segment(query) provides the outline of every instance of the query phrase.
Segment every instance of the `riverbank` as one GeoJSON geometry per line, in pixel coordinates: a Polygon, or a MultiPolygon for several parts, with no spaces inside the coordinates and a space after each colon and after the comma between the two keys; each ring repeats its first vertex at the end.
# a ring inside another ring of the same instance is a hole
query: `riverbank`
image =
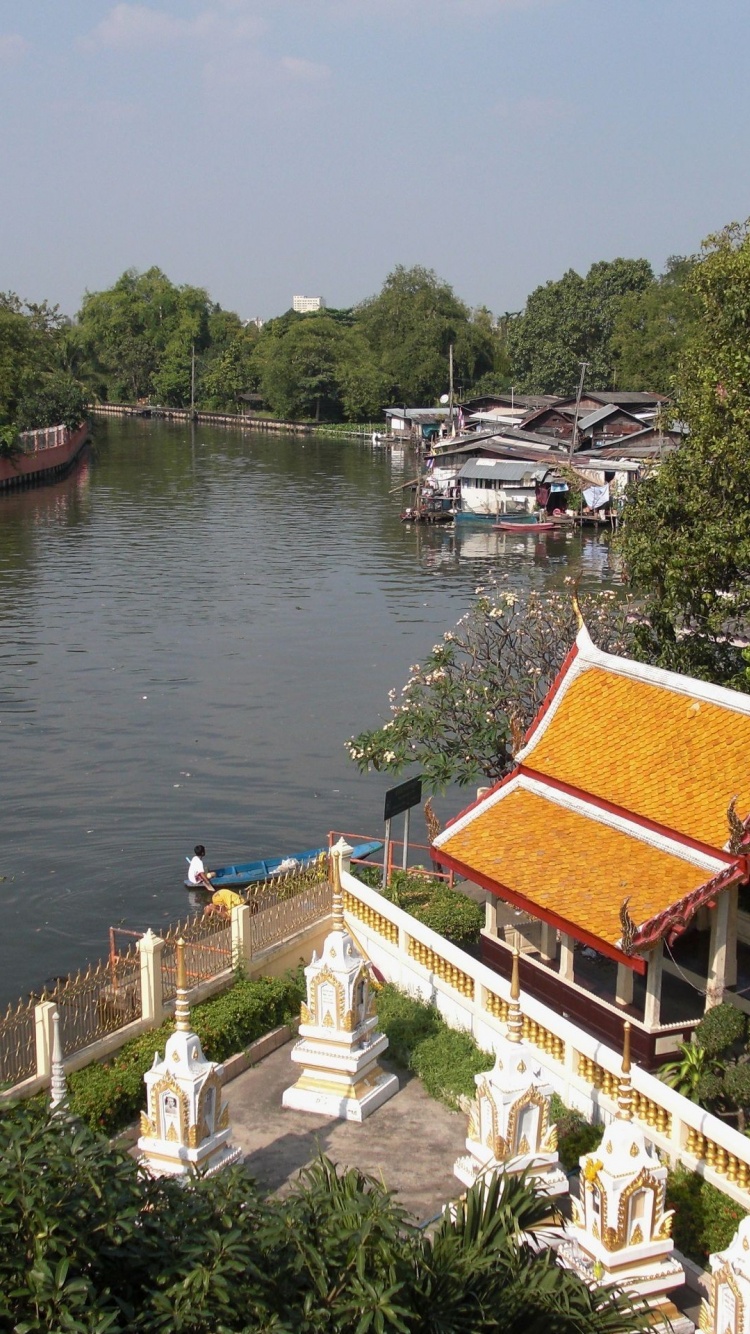
{"type": "Polygon", "coordinates": [[[177,423],[193,423],[212,427],[225,426],[256,431],[275,431],[304,435],[323,434],[341,436],[363,440],[370,440],[374,431],[380,436],[379,443],[387,445],[391,439],[384,435],[379,424],[367,423],[362,425],[335,423],[315,423],[281,420],[240,413],[224,413],[134,404],[118,404],[104,403],[90,405],[89,410],[92,414],[104,417],[161,419],[177,423]]]}
{"type": "Polygon", "coordinates": [[[23,448],[10,456],[0,458],[0,491],[26,486],[32,486],[49,479],[63,476],[73,465],[90,438],[90,424],[85,420],[74,432],[62,425],[22,434],[23,448]]]}

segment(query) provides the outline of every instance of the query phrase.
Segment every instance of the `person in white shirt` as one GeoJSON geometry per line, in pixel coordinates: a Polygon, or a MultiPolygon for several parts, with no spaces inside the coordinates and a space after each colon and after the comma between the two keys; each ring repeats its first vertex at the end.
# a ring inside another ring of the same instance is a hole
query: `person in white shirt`
{"type": "Polygon", "coordinates": [[[210,889],[210,883],[213,873],[206,870],[203,859],[206,852],[204,845],[200,844],[195,846],[194,851],[194,855],[189,864],[187,876],[189,884],[196,886],[202,886],[210,889]]]}

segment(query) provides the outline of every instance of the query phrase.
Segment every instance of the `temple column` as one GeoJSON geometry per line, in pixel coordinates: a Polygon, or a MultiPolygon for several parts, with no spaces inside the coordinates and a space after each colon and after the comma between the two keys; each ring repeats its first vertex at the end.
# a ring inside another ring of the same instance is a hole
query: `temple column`
{"type": "Polygon", "coordinates": [[[617,963],[616,992],[615,998],[618,1005],[630,1006],[633,1002],[634,990],[634,974],[633,970],[623,963],[617,963]]]}
{"type": "Polygon", "coordinates": [[[722,1003],[724,990],[727,983],[727,961],[729,937],[730,902],[728,891],[718,893],[715,906],[711,915],[711,930],[709,948],[709,960],[706,999],[706,1010],[722,1003]]]}
{"type": "Polygon", "coordinates": [[[562,933],[560,939],[560,956],[559,975],[561,979],[570,982],[574,981],[574,941],[572,937],[566,933],[562,933]]]}
{"type": "Polygon", "coordinates": [[[644,1010],[644,1024],[649,1029],[657,1027],[660,1023],[660,1010],[663,964],[663,947],[660,940],[653,950],[649,953],[646,980],[646,992],[644,1010]]]}
{"type": "Polygon", "coordinates": [[[496,939],[498,935],[497,908],[498,901],[496,896],[487,890],[485,901],[485,931],[496,939]]]}
{"type": "Polygon", "coordinates": [[[728,918],[728,935],[725,974],[725,986],[734,987],[737,983],[737,943],[739,902],[739,887],[735,884],[725,891],[729,901],[728,918]]]}
{"type": "Polygon", "coordinates": [[[556,929],[546,922],[542,922],[541,929],[541,957],[542,961],[548,964],[552,963],[556,959],[557,947],[557,936],[556,929]]]}

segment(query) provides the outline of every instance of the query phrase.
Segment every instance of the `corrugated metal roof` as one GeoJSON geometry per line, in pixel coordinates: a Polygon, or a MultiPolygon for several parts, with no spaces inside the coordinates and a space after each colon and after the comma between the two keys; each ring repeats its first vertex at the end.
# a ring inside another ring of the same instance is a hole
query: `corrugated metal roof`
{"type": "Polygon", "coordinates": [[[404,409],[400,408],[386,409],[385,416],[399,416],[412,421],[435,421],[447,419],[449,412],[449,407],[439,407],[437,408],[410,408],[404,409]]]}
{"type": "Polygon", "coordinates": [[[471,459],[460,469],[459,478],[468,480],[480,478],[510,482],[531,484],[536,481],[542,481],[550,469],[535,467],[529,461],[506,459],[486,459],[471,459]]]}
{"type": "Polygon", "coordinates": [[[585,416],[580,418],[578,425],[580,429],[585,430],[621,410],[618,404],[609,404],[592,411],[585,416]]]}

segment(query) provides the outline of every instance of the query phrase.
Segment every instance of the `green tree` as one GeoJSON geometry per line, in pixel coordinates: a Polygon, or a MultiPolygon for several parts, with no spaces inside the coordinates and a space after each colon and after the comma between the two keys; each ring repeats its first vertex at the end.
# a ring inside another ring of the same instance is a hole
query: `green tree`
{"type": "Polygon", "coordinates": [[[341,414],[341,400],[339,378],[339,364],[345,335],[339,324],[324,313],[300,317],[286,328],[280,327],[280,320],[258,348],[262,358],[262,393],[278,415],[288,419],[313,417],[317,420],[335,418],[341,414]]]}
{"type": "Polygon", "coordinates": [[[83,1334],[216,1334],[295,1334],[449,1334],[477,1334],[502,1329],[512,1334],[620,1334],[644,1327],[644,1316],[625,1299],[589,1286],[557,1266],[551,1253],[534,1245],[534,1234],[553,1212],[548,1197],[535,1195],[528,1181],[507,1177],[474,1187],[429,1237],[419,1229],[381,1184],[352,1169],[340,1172],[324,1158],[304,1173],[284,1199],[264,1199],[241,1169],[185,1184],[143,1179],[134,1160],[88,1131],[34,1109],[10,1108],[0,1122],[0,1327],[34,1334],[52,1330],[83,1334]]]}
{"type": "MultiPolygon", "coordinates": [[[[373,731],[365,731],[346,742],[351,757],[363,773],[371,768],[398,774],[411,763],[418,764],[429,789],[442,790],[450,783],[468,784],[479,779],[497,780],[509,770],[520,739],[539,709],[576,634],[576,618],[571,598],[561,594],[530,594],[524,601],[496,584],[481,591],[454,631],[447,631],[422,664],[412,667],[412,674],[398,697],[394,688],[390,693],[392,718],[373,731]]],[[[611,651],[626,651],[632,640],[631,606],[611,593],[585,598],[582,603],[589,628],[600,646],[611,651]]]]}
{"type": "Polygon", "coordinates": [[[407,269],[399,265],[386,279],[379,294],[357,308],[358,324],[372,348],[387,387],[388,402],[404,402],[411,405],[432,404],[447,389],[449,346],[455,344],[455,378],[468,384],[492,367],[492,353],[488,338],[479,321],[472,330],[469,310],[454,294],[452,288],[432,271],[419,266],[407,269]]]}
{"type": "Polygon", "coordinates": [[[648,261],[619,259],[594,263],[584,279],[571,268],[560,279],[540,286],[529,296],[524,313],[509,323],[508,342],[514,383],[522,390],[534,393],[570,394],[577,388],[581,361],[587,361],[586,384],[589,389],[607,389],[613,384],[614,353],[612,346],[613,329],[621,304],[628,293],[643,291],[654,278],[648,261]]]}
{"type": "Polygon", "coordinates": [[[79,382],[69,375],[59,372],[43,378],[35,389],[27,391],[21,398],[16,413],[16,425],[19,431],[32,430],[62,424],[72,429],[78,427],[86,416],[87,398],[79,382]]]}
{"type": "Polygon", "coordinates": [[[0,423],[9,424],[14,422],[21,397],[38,387],[42,379],[55,367],[55,341],[63,320],[56,307],[49,307],[46,302],[39,304],[24,302],[14,293],[0,293],[0,423]]]}
{"type": "Polygon", "coordinates": [[[704,242],[701,256],[687,282],[698,312],[676,376],[677,411],[690,430],[686,441],[632,491],[624,510],[621,546],[632,585],[643,592],[647,617],[639,632],[640,652],[658,664],[699,677],[750,689],[738,642],[747,632],[750,613],[750,299],[750,227],[734,223],[704,242]]]}
{"type": "Polygon", "coordinates": [[[696,302],[688,281],[695,263],[694,258],[674,256],[668,260],[665,272],[646,287],[625,294],[615,317],[611,340],[618,388],[637,390],[646,389],[667,394],[671,392],[682,352],[696,320],[696,302]]]}

